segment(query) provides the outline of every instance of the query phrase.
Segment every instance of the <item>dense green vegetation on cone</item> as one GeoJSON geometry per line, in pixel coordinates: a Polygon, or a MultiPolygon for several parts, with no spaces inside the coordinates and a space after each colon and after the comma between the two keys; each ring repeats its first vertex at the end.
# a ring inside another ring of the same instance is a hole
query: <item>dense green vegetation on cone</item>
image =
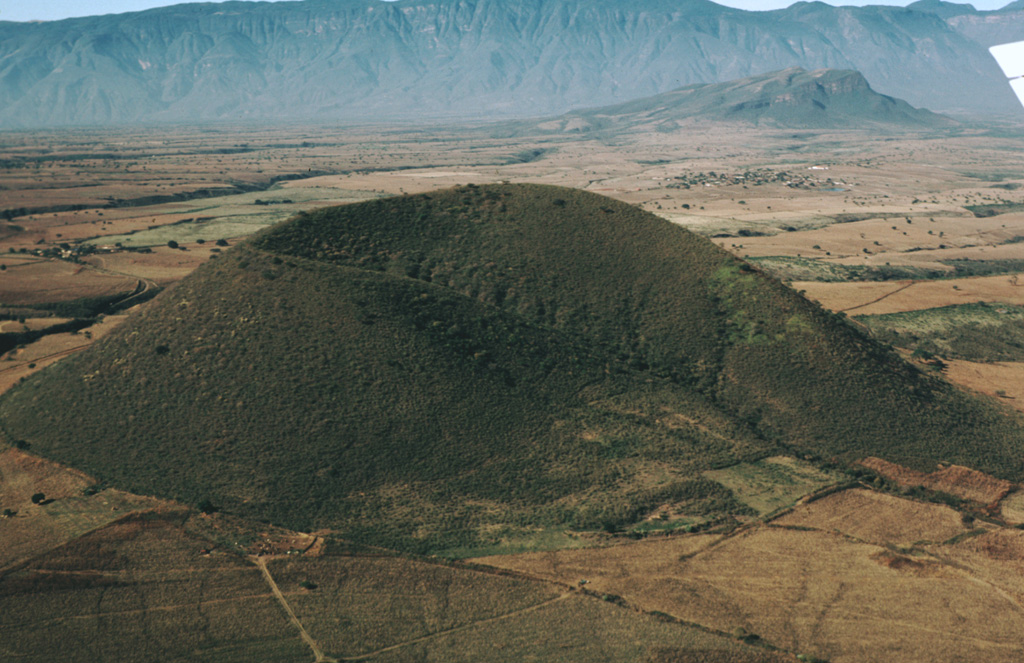
{"type": "Polygon", "coordinates": [[[463,188],[320,210],[276,227],[206,265],[90,349],[35,375],[0,400],[0,415],[7,437],[129,490],[175,497],[301,529],[329,528],[355,540],[426,552],[477,545],[545,527],[590,529],[628,524],[666,502],[696,515],[740,510],[727,490],[699,475],[704,470],[780,452],[846,461],[872,454],[927,470],[939,459],[961,463],[1006,477],[1023,478],[1024,436],[1019,419],[917,370],[843,319],[828,313],[704,239],[630,206],[580,191],[531,184],[463,188]]]}

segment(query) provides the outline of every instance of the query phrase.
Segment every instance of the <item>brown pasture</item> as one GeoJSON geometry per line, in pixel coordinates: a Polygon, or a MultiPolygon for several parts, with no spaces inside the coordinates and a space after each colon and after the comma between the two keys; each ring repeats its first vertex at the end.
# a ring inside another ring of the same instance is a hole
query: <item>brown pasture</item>
{"type": "Polygon", "coordinates": [[[30,331],[42,331],[59,324],[70,322],[69,318],[45,317],[41,318],[27,318],[23,321],[17,320],[0,321],[0,333],[18,333],[30,331]]]}
{"type": "Polygon", "coordinates": [[[64,332],[45,336],[21,349],[15,349],[0,357],[0,393],[4,392],[23,378],[47,366],[72,353],[82,350],[111,331],[126,319],[126,315],[112,315],[105,317],[87,329],[77,333],[64,332]]]}
{"type": "Polygon", "coordinates": [[[926,553],[916,548],[890,548],[917,536],[933,541],[965,531],[954,511],[886,495],[875,500],[855,491],[800,506],[781,521],[788,526],[760,525],[742,530],[711,545],[699,545],[696,554],[678,554],[676,541],[667,539],[617,547],[490,558],[481,561],[565,583],[589,580],[585,587],[599,594],[617,594],[639,609],[660,612],[724,632],[755,633],[773,645],[840,663],[881,660],[920,661],[978,660],[1015,661],[1019,654],[1019,630],[1024,624],[1024,611],[1012,593],[987,579],[1000,572],[1019,576],[1019,558],[1002,560],[954,542],[930,544],[926,553]],[[880,512],[878,524],[870,522],[880,512]]]}
{"type": "Polygon", "coordinates": [[[877,472],[882,476],[904,487],[918,486],[950,494],[983,505],[994,505],[1017,487],[1013,483],[990,476],[973,469],[957,465],[945,465],[930,473],[919,472],[875,457],[869,457],[860,461],[860,464],[877,472]]]}
{"type": "Polygon", "coordinates": [[[1014,275],[991,276],[929,281],[852,282],[831,283],[827,282],[793,282],[792,287],[803,292],[826,308],[835,311],[841,311],[854,315],[873,315],[921,310],[945,306],[983,302],[998,302],[1016,305],[1024,305],[1024,283],[1017,285],[1013,279],[1014,275]]]}
{"type": "Polygon", "coordinates": [[[137,285],[137,279],[121,275],[100,273],[85,266],[53,259],[12,266],[0,273],[0,305],[11,307],[24,306],[86,298],[112,296],[133,291],[137,285]]]}
{"type": "MultiPolygon", "coordinates": [[[[854,264],[876,264],[881,261],[896,264],[928,264],[941,267],[937,260],[958,257],[957,251],[972,248],[985,248],[982,258],[997,248],[1012,252],[1013,245],[999,245],[1003,242],[1024,234],[1024,214],[1009,214],[978,219],[962,209],[955,217],[948,210],[932,213],[926,210],[915,210],[905,214],[880,211],[879,218],[849,223],[834,223],[825,227],[802,231],[781,233],[766,237],[724,238],[715,241],[727,247],[738,242],[743,244],[742,253],[752,256],[781,255],[805,257],[854,264]]],[[[1024,253],[1018,245],[1015,257],[1021,257],[1024,253]]]]}
{"type": "Polygon", "coordinates": [[[160,660],[199,660],[222,661],[268,660],[299,663],[313,658],[255,566],[241,558],[210,549],[210,543],[182,532],[180,525],[185,515],[180,509],[129,515],[4,572],[0,579],[0,658],[5,660],[118,661],[127,663],[160,660]]]}
{"type": "Polygon", "coordinates": [[[882,493],[860,489],[852,489],[833,494],[804,505],[772,522],[777,525],[793,527],[807,527],[827,532],[836,532],[863,542],[881,545],[908,545],[923,542],[944,542],[967,531],[958,512],[944,505],[915,502],[882,493]]]}
{"type": "Polygon", "coordinates": [[[992,397],[1002,403],[1024,413],[1024,362],[1003,362],[985,363],[956,360],[944,360],[947,366],[944,372],[947,378],[957,384],[992,397]]]}
{"type": "Polygon", "coordinates": [[[152,281],[160,285],[168,285],[176,282],[193,271],[212,256],[211,249],[215,248],[212,243],[201,245],[192,243],[181,245],[188,250],[172,249],[165,246],[153,247],[152,253],[122,252],[93,255],[83,259],[86,263],[105,273],[112,273],[152,281]]]}
{"type": "Polygon", "coordinates": [[[87,495],[86,489],[96,484],[94,479],[78,471],[12,448],[0,450],[0,508],[14,513],[0,519],[0,570],[72,540],[88,531],[116,520],[131,512],[165,506],[165,502],[110,489],[87,495]],[[45,498],[42,503],[34,504],[31,497],[40,492],[45,498]]]}

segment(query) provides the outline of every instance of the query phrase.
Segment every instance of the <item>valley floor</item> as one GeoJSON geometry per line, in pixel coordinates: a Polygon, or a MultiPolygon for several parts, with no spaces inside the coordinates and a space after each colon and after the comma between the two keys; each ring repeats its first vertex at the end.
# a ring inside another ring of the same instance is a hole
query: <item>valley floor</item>
{"type": "MultiPolygon", "coordinates": [[[[384,660],[510,660],[786,661],[790,660],[1019,661],[1024,615],[1024,511],[1021,488],[948,466],[921,478],[880,462],[844,472],[785,456],[708,472],[757,514],[722,524],[687,520],[667,505],[627,533],[545,532],[498,550],[459,552],[460,561],[419,558],[347,545],[327,532],[294,533],[108,488],[83,475],[10,446],[0,454],[0,658],[14,660],[384,660]]],[[[7,133],[0,137],[0,355],[0,391],[94,342],[145,305],[146,300],[245,237],[306,209],[472,183],[535,182],[581,188],[631,203],[703,235],[890,342],[919,367],[1024,413],[1024,129],[976,127],[905,136],[718,128],[632,136],[540,135],[495,139],[498,130],[449,126],[430,133],[355,129],[241,127],[215,134],[173,130],[7,133]],[[78,318],[90,321],[78,330],[61,327],[78,318]]]]}

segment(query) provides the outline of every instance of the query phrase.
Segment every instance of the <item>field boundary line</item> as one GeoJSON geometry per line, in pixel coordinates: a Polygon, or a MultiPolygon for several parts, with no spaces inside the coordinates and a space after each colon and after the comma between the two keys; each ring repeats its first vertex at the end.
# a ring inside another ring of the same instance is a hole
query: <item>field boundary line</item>
{"type": "Polygon", "coordinates": [[[889,297],[897,294],[909,288],[917,283],[916,281],[912,281],[904,285],[875,299],[859,305],[839,310],[839,312],[847,312],[866,307],[879,302],[889,297]]]}
{"type": "Polygon", "coordinates": [[[359,655],[340,657],[340,661],[356,661],[368,659],[377,655],[446,635],[471,629],[481,625],[502,620],[540,609],[578,594],[569,590],[562,594],[537,604],[518,610],[466,624],[439,631],[359,655]]]}
{"type": "Polygon", "coordinates": [[[317,643],[308,632],[289,604],[270,573],[263,557],[256,555],[251,558],[260,571],[276,598],[287,614],[291,622],[298,630],[301,638],[308,645],[315,655],[315,663],[336,663],[335,659],[327,657],[317,643]]]}
{"type": "MultiPolygon", "coordinates": [[[[28,363],[35,363],[56,357],[70,354],[84,349],[90,347],[91,343],[89,343],[68,349],[38,358],[28,363]]],[[[11,371],[24,367],[27,364],[20,364],[18,365],[4,368],[0,368],[0,373],[11,371]]]]}
{"type": "MultiPolygon", "coordinates": [[[[0,581],[9,574],[26,568],[29,564],[96,532],[108,527],[115,526],[141,514],[160,512],[160,507],[140,509],[130,511],[113,520],[90,529],[66,541],[62,541],[43,551],[32,553],[26,557],[10,561],[6,566],[0,567],[0,581]]],[[[74,469],[58,463],[62,469],[77,472],[95,481],[92,477],[74,469]]],[[[45,460],[50,460],[40,456],[35,456],[31,454],[25,454],[45,460]]]]}

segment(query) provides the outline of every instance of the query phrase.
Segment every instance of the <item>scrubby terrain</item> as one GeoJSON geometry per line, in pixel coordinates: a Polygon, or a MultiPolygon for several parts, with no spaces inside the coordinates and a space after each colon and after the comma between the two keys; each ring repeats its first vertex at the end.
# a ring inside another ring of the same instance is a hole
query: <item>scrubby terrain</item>
{"type": "Polygon", "coordinates": [[[304,530],[328,528],[351,540],[420,552],[465,550],[549,530],[612,530],[636,523],[662,505],[703,518],[754,512],[702,472],[781,453],[843,463],[873,454],[926,472],[942,459],[1019,480],[1024,434],[1016,416],[977,400],[922,372],[848,323],[692,233],[630,206],[581,191],[534,185],[492,185],[380,200],[302,214],[212,261],[94,346],[23,382],[0,401],[6,437],[128,490],[167,497],[304,530]]]}

